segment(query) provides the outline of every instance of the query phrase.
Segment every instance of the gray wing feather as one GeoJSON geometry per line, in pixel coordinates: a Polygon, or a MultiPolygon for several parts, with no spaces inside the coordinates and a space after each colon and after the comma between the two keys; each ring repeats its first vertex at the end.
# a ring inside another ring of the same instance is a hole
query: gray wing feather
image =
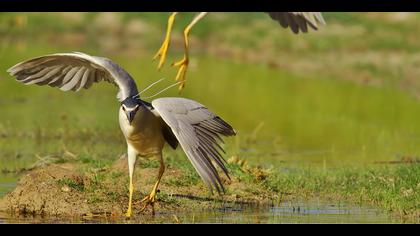
{"type": "Polygon", "coordinates": [[[152,105],[155,110],[155,114],[161,117],[171,129],[192,164],[200,176],[211,191],[215,189],[219,192],[224,190],[220,177],[213,163],[220,167],[229,179],[228,171],[224,164],[225,161],[219,151],[224,152],[223,148],[218,144],[223,141],[220,135],[227,136],[231,136],[236,134],[233,128],[219,117],[210,111],[200,103],[184,98],[160,98],[152,101],[152,105]]]}
{"type": "Polygon", "coordinates": [[[90,77],[91,71],[88,67],[84,73],[79,85],[78,86],[76,91],[78,91],[83,88],[84,88],[84,87],[86,84],[89,77],[90,77]]]}
{"type": "Polygon", "coordinates": [[[287,28],[289,27],[293,32],[297,34],[300,32],[307,33],[308,31],[308,26],[315,30],[319,30],[319,26],[326,24],[320,12],[268,12],[271,18],[279,23],[282,27],[287,28]]]}
{"type": "Polygon", "coordinates": [[[47,85],[53,87],[57,87],[64,91],[78,91],[83,88],[88,89],[93,83],[97,83],[103,81],[109,82],[119,87],[118,99],[122,101],[129,96],[133,96],[138,94],[137,87],[131,76],[124,70],[116,64],[107,58],[91,56],[83,53],[76,52],[74,53],[62,53],[47,55],[35,58],[20,63],[7,70],[11,75],[16,77],[18,81],[28,85],[32,84],[43,85],[47,85]]]}

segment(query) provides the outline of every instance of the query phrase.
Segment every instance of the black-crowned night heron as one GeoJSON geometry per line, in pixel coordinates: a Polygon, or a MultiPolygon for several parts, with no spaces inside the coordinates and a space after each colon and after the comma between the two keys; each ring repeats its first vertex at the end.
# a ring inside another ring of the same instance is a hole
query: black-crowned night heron
{"type": "MultiPolygon", "coordinates": [[[[267,12],[272,19],[278,22],[282,27],[286,28],[290,27],[293,32],[297,34],[300,32],[307,33],[309,27],[315,30],[319,29],[319,25],[325,25],[325,22],[320,12],[267,12]]],[[[189,44],[188,36],[193,26],[200,20],[208,14],[208,12],[200,12],[193,19],[189,25],[185,28],[183,32],[184,36],[184,55],[182,59],[176,62],[171,65],[174,66],[179,67],[175,80],[180,81],[179,90],[181,90],[184,88],[186,79],[185,78],[189,62],[189,52],[188,48],[189,44]]],[[[156,54],[155,53],[154,59],[160,58],[158,66],[158,70],[163,66],[170,43],[171,32],[175,18],[175,16],[179,13],[175,12],[170,15],[168,20],[168,24],[165,38],[162,45],[156,54]]]]}
{"type": "Polygon", "coordinates": [[[214,163],[229,177],[227,169],[224,164],[224,160],[220,152],[224,149],[218,144],[223,141],[220,136],[231,136],[236,134],[231,126],[198,102],[183,98],[161,98],[153,100],[151,104],[140,99],[136,84],[132,77],[122,68],[107,58],[92,56],[82,53],[77,52],[46,55],[17,64],[7,71],[19,81],[27,85],[33,84],[57,87],[64,91],[78,91],[83,88],[88,89],[94,83],[105,81],[109,82],[119,87],[118,99],[121,103],[119,111],[119,123],[127,143],[129,174],[129,203],[126,215],[130,217],[132,213],[133,177],[134,168],[137,156],[146,157],[155,156],[160,162],[160,166],[157,180],[150,194],[143,199],[144,204],[142,211],[148,205],[153,205],[156,199],[157,189],[165,169],[162,157],[162,152],[165,142],[175,149],[179,143],[199,175],[212,192],[213,188],[219,192],[224,190],[221,180],[214,163]]]}

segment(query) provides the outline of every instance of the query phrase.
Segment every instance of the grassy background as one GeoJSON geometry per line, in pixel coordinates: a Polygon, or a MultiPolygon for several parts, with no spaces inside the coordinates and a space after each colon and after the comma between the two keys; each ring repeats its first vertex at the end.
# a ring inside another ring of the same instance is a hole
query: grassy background
{"type": "MultiPolygon", "coordinates": [[[[420,116],[420,107],[416,95],[416,88],[419,60],[415,29],[418,25],[419,14],[389,13],[325,13],[328,26],[317,32],[298,36],[280,28],[265,15],[257,13],[214,13],[200,23],[194,30],[191,36],[192,60],[186,89],[182,95],[200,101],[234,125],[239,133],[237,150],[262,161],[267,159],[325,161],[335,163],[362,161],[369,162],[398,159],[404,156],[416,157],[419,153],[417,146],[420,139],[420,126],[416,119],[420,116]],[[224,28],[219,27],[223,21],[224,28]],[[405,87],[411,80],[415,81],[405,87]]],[[[68,51],[79,51],[111,57],[135,77],[140,89],[161,77],[173,78],[175,71],[168,66],[160,73],[155,70],[156,63],[152,63],[150,59],[161,42],[166,24],[167,13],[4,13],[0,16],[0,30],[3,36],[2,41],[0,72],[1,109],[0,132],[9,139],[3,139],[1,143],[8,143],[1,150],[10,148],[16,150],[9,136],[36,135],[50,136],[56,142],[60,140],[54,137],[73,137],[77,143],[81,137],[94,141],[89,137],[94,133],[111,142],[115,139],[121,141],[115,115],[118,104],[114,97],[115,89],[107,84],[94,86],[93,90],[77,93],[62,93],[51,88],[27,87],[16,83],[4,71],[19,61],[43,54],[68,51]]],[[[182,55],[182,38],[180,32],[194,14],[186,13],[177,18],[172,47],[169,52],[168,65],[182,55]]],[[[175,88],[161,96],[177,96],[175,88]]],[[[46,142],[48,152],[58,145],[46,142]]],[[[170,78],[163,83],[171,84],[170,78]]],[[[119,152],[124,150],[118,145],[119,152]]],[[[28,153],[36,152],[32,148],[28,153]]]]}
{"type": "MultiPolygon", "coordinates": [[[[330,171],[339,181],[345,177],[345,168],[354,167],[363,175],[365,166],[382,169],[375,162],[418,161],[420,134],[420,105],[419,100],[420,82],[420,37],[417,31],[420,26],[420,14],[400,13],[324,13],[328,25],[319,31],[303,35],[295,35],[281,28],[266,15],[261,13],[212,13],[195,27],[191,35],[191,61],[186,89],[181,95],[203,103],[234,126],[239,135],[227,141],[227,156],[236,155],[252,163],[273,168],[277,172],[286,174],[275,183],[279,186],[300,176],[305,179],[304,168],[314,168],[314,175],[330,171]],[[289,175],[287,171],[291,167],[296,168],[298,175],[289,175]]],[[[162,42],[168,13],[0,13],[0,167],[5,173],[11,170],[29,166],[42,157],[60,155],[66,150],[95,159],[113,160],[125,151],[125,145],[117,123],[117,110],[116,89],[107,84],[98,84],[88,91],[64,93],[50,87],[24,86],[16,82],[4,71],[22,60],[49,53],[79,51],[111,58],[128,71],[141,89],[162,77],[169,78],[152,90],[156,91],[172,83],[176,72],[168,65],[182,57],[182,29],[191,19],[192,13],[180,14],[177,19],[166,66],[160,73],[156,71],[157,63],[150,60],[162,42]]],[[[411,206],[400,209],[416,209],[419,187],[417,175],[401,175],[405,183],[392,193],[388,192],[386,199],[411,206]],[[414,198],[398,198],[402,187],[413,190],[414,198]]],[[[178,96],[175,88],[160,96],[178,96]]],[[[328,182],[318,188],[327,188],[337,182],[328,182]]],[[[397,177],[401,172],[395,169],[389,173],[397,177]]],[[[418,164],[413,164],[414,168],[414,173],[418,173],[418,164]]],[[[381,192],[372,187],[372,192],[381,192]]],[[[380,185],[382,190],[388,185],[380,185]]],[[[168,150],[170,156],[175,154],[168,150]]]]}

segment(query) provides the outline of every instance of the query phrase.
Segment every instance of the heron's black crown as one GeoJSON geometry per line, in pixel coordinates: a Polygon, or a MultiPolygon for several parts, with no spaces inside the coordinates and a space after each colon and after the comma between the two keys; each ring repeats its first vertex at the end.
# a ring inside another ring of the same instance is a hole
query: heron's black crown
{"type": "Polygon", "coordinates": [[[130,108],[134,108],[139,105],[140,107],[142,104],[142,103],[140,99],[141,98],[135,97],[128,97],[120,103],[123,105],[125,105],[125,107],[130,108]]]}

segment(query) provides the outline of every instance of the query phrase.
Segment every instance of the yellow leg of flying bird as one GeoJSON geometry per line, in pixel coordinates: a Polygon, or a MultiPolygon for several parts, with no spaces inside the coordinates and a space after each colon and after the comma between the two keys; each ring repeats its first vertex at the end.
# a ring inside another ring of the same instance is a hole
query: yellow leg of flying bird
{"type": "Polygon", "coordinates": [[[155,184],[152,189],[151,193],[141,200],[144,204],[144,205],[140,211],[144,211],[148,205],[151,205],[152,207],[153,213],[154,211],[154,204],[157,198],[157,195],[158,187],[162,177],[165,170],[165,167],[163,161],[161,153],[158,157],[159,157],[160,165],[159,171],[156,183],[155,184]]]}
{"type": "Polygon", "coordinates": [[[177,12],[175,12],[171,14],[168,20],[168,24],[165,38],[160,48],[153,58],[153,60],[157,60],[155,59],[160,58],[158,66],[158,70],[160,70],[163,65],[164,64],[168,48],[169,48],[171,35],[172,30],[174,21],[177,14],[177,12]]]}
{"type": "Polygon", "coordinates": [[[197,15],[189,25],[185,28],[184,33],[184,54],[183,58],[179,61],[172,64],[172,66],[179,67],[179,69],[175,79],[176,81],[180,81],[179,90],[180,92],[185,86],[185,81],[186,81],[185,77],[187,70],[189,62],[189,51],[188,46],[189,48],[189,43],[188,36],[193,26],[208,13],[206,12],[201,12],[201,13],[197,15]]]}

